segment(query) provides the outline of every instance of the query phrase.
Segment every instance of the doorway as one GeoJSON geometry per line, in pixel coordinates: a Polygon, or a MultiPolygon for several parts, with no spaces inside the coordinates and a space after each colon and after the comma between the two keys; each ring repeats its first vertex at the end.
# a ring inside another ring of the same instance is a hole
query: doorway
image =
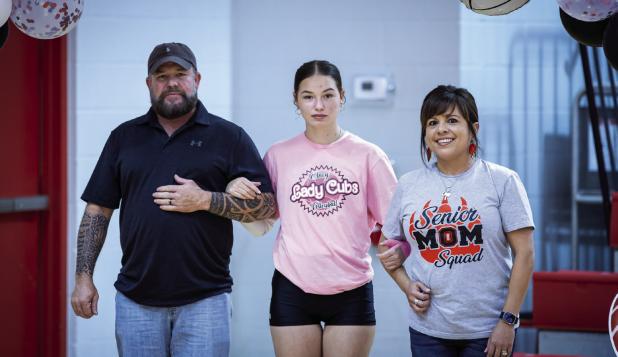
{"type": "Polygon", "coordinates": [[[3,291],[0,295],[0,308],[5,321],[0,326],[0,356],[64,356],[66,352],[66,216],[67,209],[66,166],[67,119],[66,39],[40,40],[28,37],[10,24],[9,37],[0,52],[0,287],[3,291]]]}

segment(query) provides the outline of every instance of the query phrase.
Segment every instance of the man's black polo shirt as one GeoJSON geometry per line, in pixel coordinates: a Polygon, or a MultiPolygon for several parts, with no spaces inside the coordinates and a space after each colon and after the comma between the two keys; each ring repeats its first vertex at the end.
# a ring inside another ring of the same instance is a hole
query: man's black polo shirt
{"type": "Polygon", "coordinates": [[[123,253],[121,270],[115,285],[118,290],[138,303],[153,306],[179,306],[221,293],[231,291],[232,279],[228,272],[233,240],[231,221],[204,211],[181,213],[163,211],[154,203],[152,195],[158,186],[174,184],[174,174],[193,180],[204,190],[223,193],[228,182],[242,176],[261,183],[260,190],[272,193],[270,180],[255,145],[243,129],[232,123],[209,113],[199,101],[195,115],[169,138],[159,123],[152,109],[145,115],[121,124],[110,135],[81,199],[87,202],[114,209],[120,207],[120,240],[123,253]]]}

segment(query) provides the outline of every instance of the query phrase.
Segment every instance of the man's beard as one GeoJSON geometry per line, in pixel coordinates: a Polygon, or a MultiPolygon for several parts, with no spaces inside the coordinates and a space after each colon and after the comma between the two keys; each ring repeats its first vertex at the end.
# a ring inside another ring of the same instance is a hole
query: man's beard
{"type": "Polygon", "coordinates": [[[188,96],[184,93],[171,90],[163,93],[157,98],[151,93],[150,97],[152,106],[155,112],[161,117],[172,120],[179,118],[187,114],[193,110],[197,103],[197,94],[195,91],[192,95],[188,96]],[[171,104],[167,104],[165,101],[166,94],[172,93],[180,95],[182,99],[181,103],[171,104]]]}

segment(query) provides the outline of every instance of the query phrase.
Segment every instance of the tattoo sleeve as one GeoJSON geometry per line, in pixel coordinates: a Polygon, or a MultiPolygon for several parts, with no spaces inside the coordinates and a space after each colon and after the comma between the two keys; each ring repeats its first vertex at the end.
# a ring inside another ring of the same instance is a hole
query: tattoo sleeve
{"type": "Polygon", "coordinates": [[[270,193],[261,193],[256,199],[246,200],[236,198],[226,193],[218,192],[212,192],[212,197],[209,212],[227,218],[243,222],[251,222],[275,217],[276,211],[274,194],[270,193]]]}
{"type": "Polygon", "coordinates": [[[110,218],[106,216],[103,212],[94,212],[86,210],[82,219],[79,230],[77,240],[77,248],[76,271],[77,275],[84,273],[92,277],[97,258],[105,240],[110,218]]]}

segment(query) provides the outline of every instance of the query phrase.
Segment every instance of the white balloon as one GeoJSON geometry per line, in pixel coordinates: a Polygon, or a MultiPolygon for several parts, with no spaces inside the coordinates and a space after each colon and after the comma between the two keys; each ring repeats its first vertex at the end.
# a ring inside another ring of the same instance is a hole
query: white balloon
{"type": "Polygon", "coordinates": [[[12,4],[11,0],[0,0],[0,26],[3,26],[8,20],[10,16],[12,8],[12,4]]]}
{"type": "Polygon", "coordinates": [[[520,8],[526,4],[530,0],[460,0],[467,8],[477,13],[492,16],[504,15],[516,10],[520,8]]]}
{"type": "Polygon", "coordinates": [[[570,16],[579,20],[589,22],[595,22],[603,20],[614,13],[618,12],[618,0],[557,0],[559,7],[570,16]]]}
{"type": "Polygon", "coordinates": [[[11,19],[17,28],[27,35],[39,39],[53,39],[64,35],[69,32],[74,28],[81,17],[84,5],[84,0],[12,0],[12,8],[11,19]]]}

